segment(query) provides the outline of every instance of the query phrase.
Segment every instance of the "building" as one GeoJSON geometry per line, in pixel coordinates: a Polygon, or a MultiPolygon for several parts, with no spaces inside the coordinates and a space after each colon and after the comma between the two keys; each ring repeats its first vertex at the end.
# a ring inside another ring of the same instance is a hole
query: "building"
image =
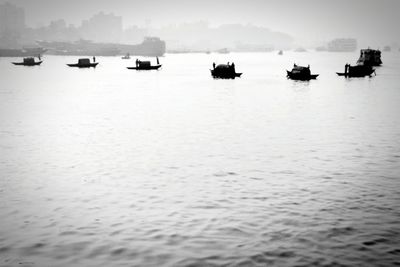
{"type": "Polygon", "coordinates": [[[19,39],[25,28],[25,12],[23,8],[20,8],[12,4],[8,3],[3,3],[5,4],[0,4],[0,45],[8,47],[15,46],[17,45],[19,39]]]}
{"type": "Polygon", "coordinates": [[[112,14],[107,14],[100,12],[92,17],[88,20],[84,20],[80,29],[81,35],[82,38],[91,40],[95,42],[120,42],[122,35],[123,31],[122,22],[122,16],[116,16],[112,14]]]}

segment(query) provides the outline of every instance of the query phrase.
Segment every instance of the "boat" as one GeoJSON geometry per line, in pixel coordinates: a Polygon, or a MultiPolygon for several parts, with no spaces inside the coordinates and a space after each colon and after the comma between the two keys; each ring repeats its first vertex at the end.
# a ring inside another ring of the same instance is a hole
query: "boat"
{"type": "Polygon", "coordinates": [[[312,79],[316,79],[319,75],[320,74],[311,74],[310,67],[311,66],[306,67],[302,66],[299,66],[295,64],[291,72],[287,70],[287,78],[294,80],[298,80],[307,81],[312,79]]]}
{"type": "Polygon", "coordinates": [[[293,51],[296,52],[307,52],[307,50],[305,48],[301,47],[298,48],[293,51]]]}
{"type": "Polygon", "coordinates": [[[141,61],[137,59],[136,62],[136,67],[127,67],[127,69],[140,70],[157,70],[163,65],[159,64],[159,60],[157,56],[157,65],[151,65],[151,62],[149,61],[141,61]]]}
{"type": "Polygon", "coordinates": [[[80,58],[78,61],[78,63],[72,64],[66,64],[70,67],[86,68],[95,67],[100,63],[96,62],[91,63],[89,58],[80,58]]]}
{"type": "Polygon", "coordinates": [[[337,75],[346,77],[347,78],[356,77],[360,77],[371,76],[374,72],[376,76],[375,70],[369,65],[361,65],[351,66],[350,64],[346,64],[345,67],[345,72],[343,73],[337,72],[337,75]]]}
{"type": "Polygon", "coordinates": [[[278,55],[283,55],[283,51],[281,49],[278,53],[278,55]]]}
{"type": "Polygon", "coordinates": [[[125,56],[121,57],[123,59],[130,59],[130,55],[128,52],[125,56]]]}
{"type": "Polygon", "coordinates": [[[382,64],[381,57],[381,51],[368,48],[369,49],[361,49],[360,52],[360,56],[357,62],[357,65],[364,65],[375,66],[379,66],[382,64]]]}
{"type": "Polygon", "coordinates": [[[216,66],[215,67],[215,63],[213,63],[213,69],[210,69],[212,77],[214,78],[229,79],[234,79],[237,77],[241,77],[242,73],[236,73],[235,69],[235,65],[234,63],[230,64],[220,64],[216,66]]]}
{"type": "Polygon", "coordinates": [[[356,51],[357,47],[357,40],[353,38],[338,38],[329,42],[328,45],[327,50],[330,52],[352,52],[356,51]]]}
{"type": "Polygon", "coordinates": [[[153,57],[162,56],[165,54],[166,48],[166,42],[157,37],[145,37],[142,43],[134,45],[121,44],[117,44],[117,48],[123,53],[128,53],[131,55],[142,56],[153,57]]]}
{"type": "Polygon", "coordinates": [[[129,44],[109,43],[99,43],[87,40],[81,40],[74,42],[57,42],[37,41],[38,44],[48,49],[49,50],[48,54],[57,55],[65,55],[86,56],[90,55],[107,56],[114,56],[130,54],[130,55],[145,56],[161,56],[165,53],[166,45],[164,41],[156,37],[147,37],[139,44],[133,45],[129,44]]]}
{"type": "Polygon", "coordinates": [[[229,48],[224,48],[216,50],[216,52],[222,54],[227,54],[231,52],[227,49],[229,48]]]}
{"type": "Polygon", "coordinates": [[[44,61],[38,60],[40,61],[34,61],[36,60],[32,57],[28,57],[23,59],[23,62],[13,62],[11,63],[15,65],[30,66],[35,66],[39,65],[44,61]]]}

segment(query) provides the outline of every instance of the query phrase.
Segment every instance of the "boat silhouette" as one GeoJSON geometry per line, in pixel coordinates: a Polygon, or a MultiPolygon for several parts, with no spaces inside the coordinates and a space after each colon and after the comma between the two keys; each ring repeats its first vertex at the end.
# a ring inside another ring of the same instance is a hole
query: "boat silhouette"
{"type": "Polygon", "coordinates": [[[236,73],[235,69],[235,65],[234,63],[230,64],[220,64],[216,66],[215,67],[215,63],[213,63],[213,69],[210,69],[212,77],[214,78],[229,79],[234,79],[237,77],[241,77],[242,73],[236,73]]]}
{"type": "Polygon", "coordinates": [[[70,64],[66,64],[70,67],[86,68],[95,67],[100,63],[96,62],[91,63],[89,58],[82,58],[78,60],[78,63],[70,64]]]}
{"type": "Polygon", "coordinates": [[[40,61],[34,61],[36,60],[32,57],[27,57],[29,58],[25,58],[24,57],[23,62],[13,62],[11,63],[15,65],[30,66],[35,66],[39,65],[44,61],[38,60],[40,61]]]}
{"type": "Polygon", "coordinates": [[[137,59],[136,62],[136,67],[127,67],[127,69],[140,70],[155,70],[159,69],[162,65],[159,62],[158,56],[156,59],[157,61],[157,65],[151,65],[151,62],[149,61],[141,61],[137,59]]]}
{"type": "Polygon", "coordinates": [[[351,66],[350,64],[346,64],[345,67],[345,72],[341,73],[336,71],[337,75],[346,77],[350,78],[355,77],[360,77],[371,76],[374,72],[376,76],[375,69],[374,69],[369,65],[361,65],[351,66]]]}
{"type": "Polygon", "coordinates": [[[294,80],[298,80],[307,81],[312,79],[316,79],[319,75],[320,74],[311,74],[310,67],[311,66],[306,67],[302,66],[299,66],[295,64],[291,72],[287,70],[287,78],[294,80]]]}

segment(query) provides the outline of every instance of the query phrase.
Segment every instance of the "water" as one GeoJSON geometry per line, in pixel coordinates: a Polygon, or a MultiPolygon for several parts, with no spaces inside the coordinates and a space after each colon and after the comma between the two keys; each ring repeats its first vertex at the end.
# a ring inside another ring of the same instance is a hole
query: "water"
{"type": "Polygon", "coordinates": [[[384,65],[377,69],[377,77],[347,80],[336,76],[335,71],[343,71],[345,62],[354,63],[359,53],[286,53],[281,57],[275,53],[214,55],[196,54],[168,55],[160,60],[164,67],[160,71],[140,72],[124,69],[129,65],[134,65],[134,60],[97,57],[100,64],[96,69],[70,69],[64,64],[76,61],[76,57],[45,56],[43,66],[31,68],[10,65],[10,58],[0,58],[0,266],[392,266],[400,264],[400,53],[383,53],[384,65]],[[242,78],[234,80],[213,80],[208,70],[214,61],[221,63],[234,60],[238,72],[244,72],[242,78]],[[285,79],[285,69],[290,69],[294,62],[311,66],[312,72],[321,74],[316,81],[296,82],[285,79]]]}

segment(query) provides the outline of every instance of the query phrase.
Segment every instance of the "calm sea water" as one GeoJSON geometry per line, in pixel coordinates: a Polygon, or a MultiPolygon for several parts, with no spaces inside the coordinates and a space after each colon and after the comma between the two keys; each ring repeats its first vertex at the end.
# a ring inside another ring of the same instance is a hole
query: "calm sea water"
{"type": "Polygon", "coordinates": [[[383,53],[384,65],[377,69],[377,77],[356,79],[337,78],[336,71],[343,71],[345,62],[355,63],[359,53],[287,53],[280,57],[275,53],[192,54],[168,55],[159,59],[163,65],[161,71],[137,72],[124,68],[133,65],[135,58],[128,60],[98,57],[99,65],[96,69],[74,69],[64,64],[76,62],[76,57],[45,56],[41,67],[23,67],[10,65],[11,58],[0,58],[0,266],[399,266],[400,259],[400,52],[383,53]],[[209,71],[213,61],[218,63],[235,62],[237,71],[245,73],[238,80],[212,80],[209,71]],[[321,74],[316,81],[296,82],[285,79],[285,69],[290,69],[294,62],[311,66],[312,72],[321,74]]]}

